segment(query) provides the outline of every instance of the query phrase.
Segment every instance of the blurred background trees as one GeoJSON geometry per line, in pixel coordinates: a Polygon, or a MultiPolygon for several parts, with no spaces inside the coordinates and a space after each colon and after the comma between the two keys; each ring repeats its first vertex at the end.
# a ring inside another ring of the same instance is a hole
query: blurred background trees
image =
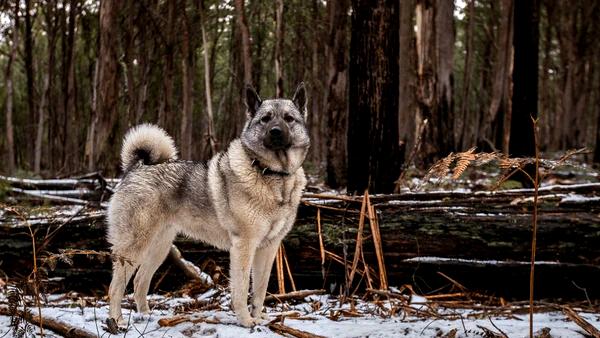
{"type": "Polygon", "coordinates": [[[547,152],[586,146],[596,151],[587,160],[600,162],[600,3],[593,0],[470,0],[462,1],[428,0],[249,1],[177,0],[5,0],[0,2],[0,110],[4,115],[0,122],[1,172],[10,174],[63,176],[101,169],[106,175],[118,175],[118,156],[122,135],[131,126],[141,122],[158,123],[174,136],[184,159],[205,160],[239,134],[245,118],[242,94],[244,83],[252,83],[264,98],[290,94],[300,80],[309,84],[310,106],[308,125],[314,143],[306,166],[332,187],[347,187],[357,192],[368,186],[378,192],[391,192],[402,167],[415,148],[413,163],[422,168],[449,153],[477,146],[481,150],[496,150],[523,157],[530,152],[531,115],[540,117],[540,147],[547,152]]]}

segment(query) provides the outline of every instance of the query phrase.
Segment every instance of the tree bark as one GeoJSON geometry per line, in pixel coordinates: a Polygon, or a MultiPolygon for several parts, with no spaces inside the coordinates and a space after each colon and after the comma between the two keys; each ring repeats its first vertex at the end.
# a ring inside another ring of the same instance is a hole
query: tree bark
{"type": "Polygon", "coordinates": [[[172,130],[172,125],[175,121],[173,104],[174,100],[175,52],[176,54],[176,35],[177,33],[175,27],[176,4],[176,0],[167,0],[166,2],[167,10],[164,59],[163,74],[163,79],[162,83],[163,89],[163,94],[161,98],[161,102],[158,115],[158,124],[168,132],[172,130]]]}
{"type": "Polygon", "coordinates": [[[466,149],[472,145],[468,140],[468,123],[471,112],[470,106],[473,75],[474,54],[475,54],[473,39],[474,41],[475,11],[475,0],[469,0],[467,4],[467,11],[466,18],[467,22],[466,37],[466,56],[464,60],[464,71],[460,115],[455,121],[454,129],[457,131],[457,149],[466,149]]]}
{"type": "MultiPolygon", "coordinates": [[[[414,25],[416,0],[404,0],[400,2],[399,54],[399,132],[401,152],[406,156],[410,154],[415,145],[416,138],[418,137],[417,130],[422,122],[418,120],[417,107],[415,92],[417,84],[416,70],[416,53],[414,25]]],[[[410,159],[404,158],[405,161],[410,159]]]]}
{"type": "Polygon", "coordinates": [[[347,167],[347,141],[346,137],[348,120],[348,105],[347,101],[348,85],[348,45],[347,34],[349,17],[347,13],[350,7],[350,0],[327,1],[328,30],[326,50],[327,68],[327,100],[326,123],[328,131],[333,131],[326,137],[327,157],[327,185],[333,188],[338,188],[346,185],[347,181],[346,171],[347,167]]]}
{"type": "Polygon", "coordinates": [[[6,68],[5,76],[6,100],[5,104],[6,114],[6,142],[8,160],[7,161],[7,169],[10,174],[16,170],[15,154],[14,133],[13,117],[14,111],[13,101],[14,97],[13,67],[17,53],[19,41],[19,3],[15,3],[14,8],[14,20],[12,42],[9,56],[6,68]]]}
{"type": "Polygon", "coordinates": [[[276,6],[275,11],[276,23],[275,46],[275,68],[276,90],[276,97],[281,99],[284,95],[284,80],[282,58],[284,43],[284,24],[283,20],[284,12],[284,4],[283,0],[276,0],[276,6]]]}
{"type": "Polygon", "coordinates": [[[454,5],[451,1],[439,0],[432,2],[424,0],[418,0],[416,12],[418,69],[419,84],[417,94],[420,109],[419,114],[419,120],[428,120],[424,133],[422,162],[426,166],[434,162],[455,149],[454,119],[452,95],[452,68],[454,37],[453,12],[454,5]]]}
{"type": "Polygon", "coordinates": [[[38,118],[36,133],[34,163],[34,172],[38,174],[40,173],[42,164],[42,149],[44,145],[44,136],[46,129],[46,122],[47,116],[50,116],[49,103],[54,76],[55,66],[56,30],[55,18],[56,8],[56,3],[52,3],[45,7],[44,18],[45,20],[47,41],[48,45],[47,50],[48,57],[46,65],[47,69],[44,75],[43,86],[43,90],[39,107],[38,118]]]}
{"type": "MultiPolygon", "coordinates": [[[[27,89],[27,104],[29,121],[36,121],[36,107],[34,70],[33,55],[34,42],[33,40],[32,31],[31,0],[25,0],[25,12],[24,21],[25,25],[24,48],[24,55],[27,89]]],[[[27,159],[30,166],[34,166],[35,149],[35,144],[31,142],[31,138],[27,138],[26,147],[27,153],[27,159]]]]}
{"type": "Polygon", "coordinates": [[[103,0],[100,4],[100,43],[98,57],[98,73],[97,106],[95,110],[93,137],[93,145],[91,149],[91,157],[93,160],[89,169],[94,170],[97,166],[104,167],[109,165],[116,166],[118,162],[115,155],[110,155],[106,144],[114,144],[115,142],[118,113],[119,74],[118,63],[119,57],[117,49],[118,43],[118,29],[117,18],[119,11],[120,1],[116,0],[103,0]]]}
{"type": "Polygon", "coordinates": [[[511,156],[525,157],[535,155],[534,133],[532,119],[537,118],[538,76],[539,10],[539,0],[519,0],[514,2],[514,35],[513,39],[514,53],[513,89],[511,123],[509,150],[511,156]]]}
{"type": "Polygon", "coordinates": [[[252,67],[251,50],[250,33],[248,25],[246,18],[244,7],[244,0],[235,0],[235,6],[237,21],[238,28],[241,34],[242,58],[244,74],[244,80],[245,84],[253,85],[252,76],[252,67]]]}
{"type": "Polygon", "coordinates": [[[511,104],[512,55],[513,27],[513,0],[503,0],[499,3],[500,9],[500,24],[496,40],[495,61],[493,68],[493,78],[490,104],[485,115],[481,120],[480,130],[478,144],[483,145],[489,136],[496,149],[501,149],[503,153],[508,154],[508,145],[506,141],[508,138],[510,127],[506,122],[506,118],[510,116],[511,104]]]}
{"type": "MultiPolygon", "coordinates": [[[[329,42],[322,43],[321,37],[329,33],[329,29],[328,22],[323,23],[327,18],[328,8],[326,7],[325,14],[326,18],[323,18],[322,11],[323,6],[319,0],[311,0],[311,22],[307,23],[311,28],[310,47],[311,51],[310,82],[310,92],[309,96],[310,106],[307,122],[311,139],[311,151],[309,152],[307,160],[317,164],[324,163],[327,158],[327,146],[326,142],[328,131],[326,124],[328,116],[325,110],[326,98],[328,87],[328,73],[324,77],[323,73],[328,72],[327,66],[328,61],[327,56],[329,46],[329,42]]],[[[345,138],[345,132],[341,135],[345,138]]],[[[342,169],[345,170],[345,164],[342,169]]]]}
{"type": "MultiPolygon", "coordinates": [[[[192,47],[190,21],[185,6],[183,6],[182,11],[183,20],[182,25],[183,30],[182,39],[182,102],[182,112],[180,126],[180,146],[182,159],[192,160],[192,141],[193,119],[193,111],[194,103],[193,99],[194,89],[194,51],[192,47]]],[[[210,89],[207,87],[207,102],[209,98],[210,89]]],[[[204,30],[202,30],[203,36],[204,41],[204,30]]]]}
{"type": "Polygon", "coordinates": [[[75,31],[76,23],[79,7],[79,0],[71,0],[69,7],[67,37],[66,35],[65,63],[63,67],[64,79],[64,93],[63,110],[65,114],[63,122],[63,150],[62,167],[69,172],[76,171],[79,167],[79,134],[81,129],[76,127],[79,117],[79,113],[76,107],[77,97],[77,91],[75,71],[75,31]]]}
{"type": "Polygon", "coordinates": [[[214,124],[214,117],[212,101],[212,96],[211,65],[209,57],[209,52],[211,43],[208,39],[206,32],[206,17],[204,14],[204,8],[200,8],[200,25],[202,38],[203,50],[204,69],[205,91],[207,110],[207,140],[210,146],[210,156],[214,155],[217,151],[214,124]]]}
{"type": "Polygon", "coordinates": [[[399,5],[399,1],[371,0],[354,0],[352,4],[352,30],[349,67],[349,105],[348,144],[348,193],[363,192],[367,187],[371,192],[381,193],[392,192],[395,187],[394,181],[398,178],[402,161],[399,156],[398,133],[398,83],[399,5]]]}

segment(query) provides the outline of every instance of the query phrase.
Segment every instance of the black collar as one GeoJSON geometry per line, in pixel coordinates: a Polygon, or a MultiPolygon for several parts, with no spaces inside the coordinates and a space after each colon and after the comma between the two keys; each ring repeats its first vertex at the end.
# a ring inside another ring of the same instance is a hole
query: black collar
{"type": "Polygon", "coordinates": [[[263,176],[275,176],[286,177],[290,175],[288,172],[284,171],[277,171],[273,170],[266,166],[262,165],[262,164],[259,160],[255,159],[253,159],[251,165],[257,169],[263,176]]]}

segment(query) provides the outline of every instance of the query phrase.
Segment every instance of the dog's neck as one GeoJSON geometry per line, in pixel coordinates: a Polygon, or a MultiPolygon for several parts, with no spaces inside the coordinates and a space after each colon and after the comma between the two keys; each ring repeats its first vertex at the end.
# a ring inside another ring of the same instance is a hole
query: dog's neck
{"type": "Polygon", "coordinates": [[[266,176],[276,176],[284,178],[290,176],[289,172],[285,170],[275,170],[271,168],[267,165],[260,161],[257,155],[242,142],[241,141],[242,148],[250,160],[251,162],[251,166],[257,170],[261,175],[266,176]]]}
{"type": "Polygon", "coordinates": [[[263,165],[258,159],[252,159],[251,165],[255,168],[264,176],[275,176],[286,177],[290,175],[291,174],[285,171],[279,171],[273,170],[268,167],[263,165]]]}

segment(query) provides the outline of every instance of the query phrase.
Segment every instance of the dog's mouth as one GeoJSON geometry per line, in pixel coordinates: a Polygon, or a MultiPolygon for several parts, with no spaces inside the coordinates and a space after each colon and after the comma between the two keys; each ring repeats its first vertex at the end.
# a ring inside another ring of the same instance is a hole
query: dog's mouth
{"type": "Polygon", "coordinates": [[[275,127],[270,128],[263,139],[263,145],[268,149],[276,151],[289,149],[292,145],[290,136],[288,131],[284,127],[283,129],[277,126],[273,126],[275,127]]]}
{"type": "Polygon", "coordinates": [[[291,142],[284,140],[279,139],[275,139],[268,137],[267,137],[263,139],[263,144],[267,149],[275,151],[286,150],[287,150],[292,147],[291,146],[291,142]]]}

